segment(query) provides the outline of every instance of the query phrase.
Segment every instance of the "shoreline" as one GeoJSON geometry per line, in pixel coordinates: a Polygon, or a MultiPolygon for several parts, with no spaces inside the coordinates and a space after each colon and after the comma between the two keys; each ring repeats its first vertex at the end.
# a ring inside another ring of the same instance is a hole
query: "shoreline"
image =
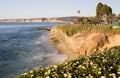
{"type": "Polygon", "coordinates": [[[61,43],[56,44],[51,40],[50,39],[50,44],[52,44],[58,51],[58,53],[67,55],[68,57],[67,61],[68,60],[70,60],[75,59],[79,57],[79,54],[78,54],[74,52],[65,45],[61,43]]]}

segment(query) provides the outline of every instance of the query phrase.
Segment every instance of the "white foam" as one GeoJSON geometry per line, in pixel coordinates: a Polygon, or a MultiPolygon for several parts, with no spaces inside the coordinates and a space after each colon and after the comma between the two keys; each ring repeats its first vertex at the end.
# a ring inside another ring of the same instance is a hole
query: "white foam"
{"type": "Polygon", "coordinates": [[[48,34],[44,34],[38,38],[35,42],[36,45],[42,45],[43,52],[45,48],[45,55],[44,53],[41,57],[41,55],[33,57],[32,59],[36,60],[35,59],[43,58],[42,62],[46,63],[44,64],[46,65],[57,64],[63,62],[68,59],[68,56],[67,55],[59,54],[58,55],[58,50],[54,48],[51,44],[48,44],[48,40],[49,40],[48,34]]]}
{"type": "Polygon", "coordinates": [[[44,61],[50,65],[53,64],[57,64],[63,62],[68,59],[68,56],[66,55],[62,55],[58,54],[56,56],[56,54],[49,57],[44,61]]]}
{"type": "Polygon", "coordinates": [[[36,46],[37,45],[42,43],[39,41],[35,41],[36,46]]]}
{"type": "Polygon", "coordinates": [[[48,39],[47,35],[43,35],[39,37],[35,42],[36,45],[44,43],[47,41],[48,41],[48,39]]]}

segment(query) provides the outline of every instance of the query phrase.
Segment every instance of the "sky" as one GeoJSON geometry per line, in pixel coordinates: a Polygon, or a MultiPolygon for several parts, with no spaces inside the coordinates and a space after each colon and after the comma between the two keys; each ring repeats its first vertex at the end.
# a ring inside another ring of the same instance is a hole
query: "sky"
{"type": "Polygon", "coordinates": [[[52,17],[60,17],[73,16],[77,16],[77,10],[80,10],[80,16],[95,16],[96,14],[96,7],[99,2],[103,2],[101,3],[106,4],[109,6],[113,9],[113,13],[118,14],[120,14],[120,0],[0,0],[0,19],[10,19],[27,18],[35,18],[52,17]]]}

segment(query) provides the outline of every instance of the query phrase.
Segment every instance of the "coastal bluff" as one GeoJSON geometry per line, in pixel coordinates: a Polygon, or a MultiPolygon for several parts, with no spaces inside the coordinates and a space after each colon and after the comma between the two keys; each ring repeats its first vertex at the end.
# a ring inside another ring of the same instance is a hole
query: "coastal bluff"
{"type": "Polygon", "coordinates": [[[114,46],[120,46],[120,34],[118,33],[120,30],[119,28],[115,29],[111,28],[113,27],[107,26],[103,26],[103,27],[101,26],[99,27],[95,26],[97,27],[91,26],[75,26],[77,27],[73,26],[57,26],[52,28],[49,35],[51,39],[50,41],[55,45],[55,47],[59,49],[63,53],[67,54],[70,59],[72,59],[83,56],[88,56],[96,52],[102,52],[109,49],[110,48],[114,46]],[[76,31],[75,29],[76,27],[76,31]]]}

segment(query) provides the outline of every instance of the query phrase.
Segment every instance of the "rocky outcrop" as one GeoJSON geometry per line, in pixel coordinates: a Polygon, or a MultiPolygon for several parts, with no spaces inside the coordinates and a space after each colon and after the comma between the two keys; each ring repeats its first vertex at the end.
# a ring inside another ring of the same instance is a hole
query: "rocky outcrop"
{"type": "MultiPolygon", "coordinates": [[[[52,43],[54,43],[55,46],[58,46],[57,48],[59,49],[59,45],[64,45],[63,48],[67,47],[66,48],[71,52],[69,52],[66,54],[71,54],[72,52],[73,57],[75,53],[76,55],[77,53],[77,57],[82,56],[87,56],[92,54],[96,52],[101,52],[110,48],[111,47],[116,46],[120,46],[120,36],[119,34],[105,33],[91,33],[86,35],[79,33],[77,33],[72,36],[68,36],[61,30],[56,27],[53,27],[50,32],[50,36],[52,43]]],[[[62,51],[64,51],[63,49],[62,51]]]]}

